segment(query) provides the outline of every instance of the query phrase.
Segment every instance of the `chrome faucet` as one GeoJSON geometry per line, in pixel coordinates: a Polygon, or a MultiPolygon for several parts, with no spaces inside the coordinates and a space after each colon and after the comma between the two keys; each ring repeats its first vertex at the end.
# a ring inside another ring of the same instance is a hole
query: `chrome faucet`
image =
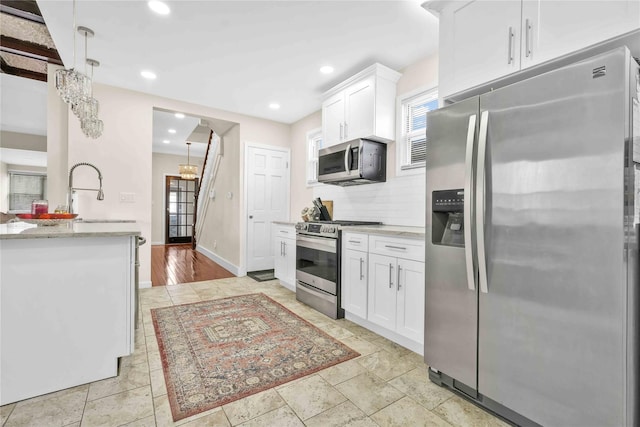
{"type": "Polygon", "coordinates": [[[73,195],[74,191],[78,190],[93,191],[97,191],[97,200],[101,201],[104,200],[104,193],[102,187],[102,175],[100,171],[97,167],[92,164],[84,162],[79,163],[71,167],[69,174],[68,189],[68,199],[69,213],[73,213],[73,195]],[[79,166],[88,166],[93,168],[97,171],[98,175],[99,183],[99,189],[81,188],[73,188],[73,171],[79,166]]]}

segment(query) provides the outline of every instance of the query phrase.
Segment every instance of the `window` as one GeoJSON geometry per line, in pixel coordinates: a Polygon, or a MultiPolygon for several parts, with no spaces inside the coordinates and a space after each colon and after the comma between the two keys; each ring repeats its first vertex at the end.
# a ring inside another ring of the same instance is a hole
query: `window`
{"type": "Polygon", "coordinates": [[[438,98],[437,89],[431,89],[401,100],[402,120],[402,127],[399,148],[400,169],[404,170],[414,168],[424,167],[426,162],[426,112],[438,109],[438,98]]]}
{"type": "Polygon", "coordinates": [[[307,133],[307,186],[318,183],[317,168],[318,170],[318,151],[322,146],[322,134],[321,129],[317,129],[307,133]]]}
{"type": "Polygon", "coordinates": [[[9,171],[9,212],[31,212],[31,204],[33,200],[46,199],[46,175],[33,172],[9,171]]]}

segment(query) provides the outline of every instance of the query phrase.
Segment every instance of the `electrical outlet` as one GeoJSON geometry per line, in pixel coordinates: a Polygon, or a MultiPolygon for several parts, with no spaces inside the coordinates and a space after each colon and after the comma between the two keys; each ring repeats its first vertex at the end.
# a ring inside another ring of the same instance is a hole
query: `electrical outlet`
{"type": "Polygon", "coordinates": [[[136,201],[136,193],[124,192],[120,192],[119,194],[119,198],[120,202],[125,203],[135,203],[136,201]]]}

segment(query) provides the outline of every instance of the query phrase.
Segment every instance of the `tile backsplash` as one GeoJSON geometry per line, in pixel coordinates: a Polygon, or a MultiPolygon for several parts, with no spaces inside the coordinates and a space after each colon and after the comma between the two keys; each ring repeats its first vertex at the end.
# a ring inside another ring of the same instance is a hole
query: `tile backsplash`
{"type": "Polygon", "coordinates": [[[391,225],[418,226],[425,227],[425,174],[419,174],[392,178],[384,183],[379,183],[345,187],[323,184],[314,187],[314,197],[333,201],[333,219],[343,220],[380,221],[385,224],[391,225]]]}

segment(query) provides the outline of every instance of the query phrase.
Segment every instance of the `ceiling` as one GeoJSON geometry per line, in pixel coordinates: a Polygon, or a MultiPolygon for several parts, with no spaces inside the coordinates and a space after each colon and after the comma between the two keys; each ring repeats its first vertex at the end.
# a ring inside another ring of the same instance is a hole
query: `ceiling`
{"type": "MultiPolygon", "coordinates": [[[[321,93],[375,62],[400,70],[437,52],[437,19],[419,6],[420,0],[394,1],[188,1],[166,1],[172,12],[164,16],[152,12],[145,1],[122,1],[94,0],[76,2],[76,25],[92,28],[96,35],[88,40],[88,56],[101,62],[93,75],[96,82],[285,123],[292,123],[321,108],[321,93]],[[153,70],[157,76],[154,81],[140,77],[140,70],[153,70]],[[319,68],[330,64],[335,70],[331,75],[320,74],[319,68]],[[281,104],[278,110],[269,109],[269,103],[281,104]]],[[[66,67],[74,67],[73,42],[73,3],[69,0],[37,2],[56,47],[66,67]]],[[[76,67],[84,63],[84,39],[76,33],[76,67]]]]}

